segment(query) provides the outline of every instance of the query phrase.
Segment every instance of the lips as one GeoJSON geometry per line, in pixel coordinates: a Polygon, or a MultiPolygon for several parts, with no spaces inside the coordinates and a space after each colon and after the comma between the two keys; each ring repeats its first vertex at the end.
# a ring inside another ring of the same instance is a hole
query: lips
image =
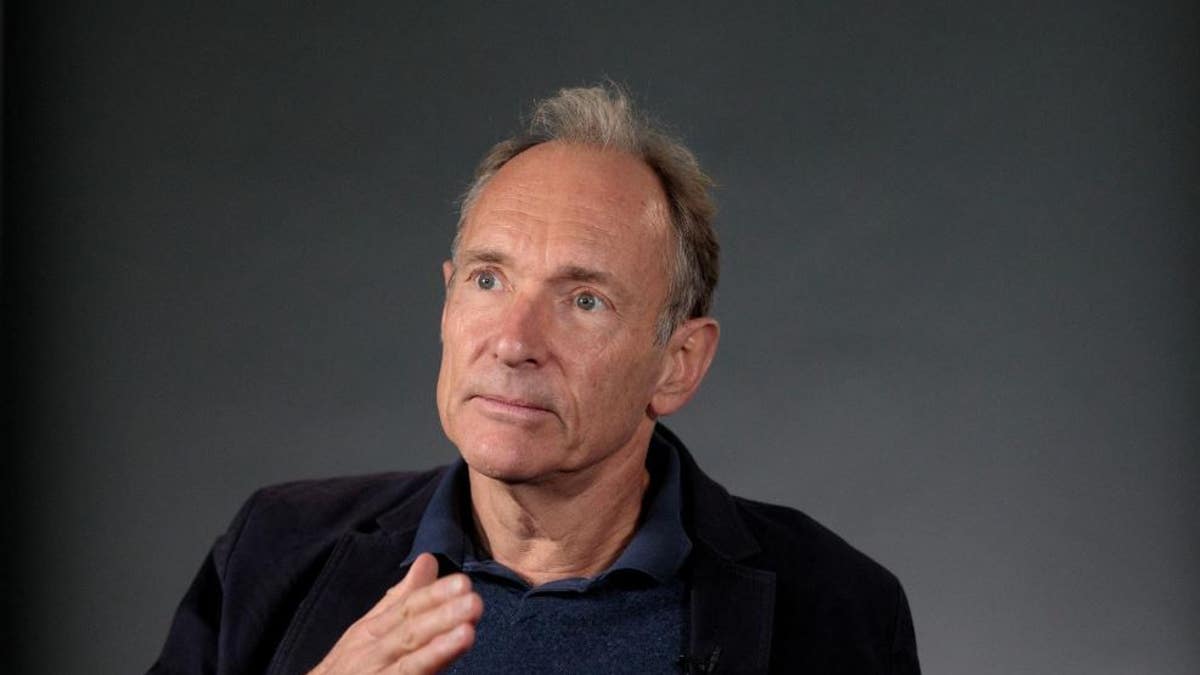
{"type": "Polygon", "coordinates": [[[526,399],[487,394],[475,394],[471,398],[478,398],[488,403],[533,411],[552,412],[550,408],[537,402],[526,399]]]}
{"type": "Polygon", "coordinates": [[[521,426],[540,425],[551,419],[557,414],[544,399],[535,399],[505,395],[477,393],[468,397],[468,403],[472,404],[481,415],[495,421],[507,424],[516,424],[521,426]]]}

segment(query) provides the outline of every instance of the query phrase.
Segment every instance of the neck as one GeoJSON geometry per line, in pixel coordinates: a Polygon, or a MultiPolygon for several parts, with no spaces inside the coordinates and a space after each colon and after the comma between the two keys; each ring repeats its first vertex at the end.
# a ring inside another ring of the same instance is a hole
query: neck
{"type": "Polygon", "coordinates": [[[496,561],[506,566],[534,586],[561,579],[594,577],[611,565],[625,548],[635,533],[644,495],[651,479],[645,466],[648,438],[590,467],[535,483],[508,484],[471,470],[469,474],[474,519],[479,540],[496,561]]]}

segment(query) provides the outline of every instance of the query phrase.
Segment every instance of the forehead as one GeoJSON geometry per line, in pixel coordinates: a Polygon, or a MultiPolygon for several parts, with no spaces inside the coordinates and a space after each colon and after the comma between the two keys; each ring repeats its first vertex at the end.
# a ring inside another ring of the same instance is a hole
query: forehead
{"type": "Polygon", "coordinates": [[[652,170],[639,159],[623,152],[551,141],[534,147],[514,157],[492,177],[466,217],[459,248],[495,247],[540,253],[548,263],[606,262],[612,265],[631,264],[641,267],[651,260],[662,260],[670,240],[669,214],[661,184],[652,170]],[[587,261],[550,260],[561,257],[587,257],[587,261]]]}

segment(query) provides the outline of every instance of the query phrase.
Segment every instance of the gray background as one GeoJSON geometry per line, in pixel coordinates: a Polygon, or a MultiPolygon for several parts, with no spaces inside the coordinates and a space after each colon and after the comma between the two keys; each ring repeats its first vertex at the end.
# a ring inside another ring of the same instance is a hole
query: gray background
{"type": "Polygon", "coordinates": [[[511,129],[532,100],[563,86],[617,78],[690,143],[719,182],[724,269],[715,312],[725,327],[719,356],[698,399],[670,422],[712,474],[737,492],[802,508],[897,573],[910,595],[924,667],[928,673],[1200,673],[1199,379],[1197,14],[1194,3],[861,3],[726,4],[244,3],[57,3],[9,3],[6,16],[4,285],[9,443],[6,472],[8,656],[22,673],[135,673],[153,662],[175,606],[209,546],[253,487],[289,479],[433,465],[453,456],[434,415],[440,270],[454,221],[453,201],[483,150],[511,129]]]}

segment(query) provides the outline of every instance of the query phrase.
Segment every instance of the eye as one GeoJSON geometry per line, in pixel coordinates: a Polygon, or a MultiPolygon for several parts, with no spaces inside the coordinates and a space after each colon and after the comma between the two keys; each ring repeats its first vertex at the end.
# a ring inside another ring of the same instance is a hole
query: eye
{"type": "Polygon", "coordinates": [[[576,307],[585,311],[594,311],[604,306],[604,301],[592,293],[583,292],[576,296],[575,303],[576,307]]]}
{"type": "Polygon", "coordinates": [[[498,285],[498,280],[496,274],[490,271],[484,270],[475,275],[475,282],[478,288],[485,290],[494,290],[498,285]]]}

